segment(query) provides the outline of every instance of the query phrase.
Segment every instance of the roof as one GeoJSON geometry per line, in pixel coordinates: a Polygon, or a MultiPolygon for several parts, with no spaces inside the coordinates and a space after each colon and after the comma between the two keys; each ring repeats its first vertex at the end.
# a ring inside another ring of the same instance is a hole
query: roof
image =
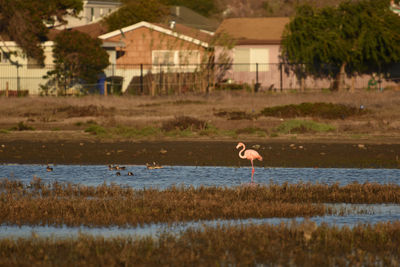
{"type": "Polygon", "coordinates": [[[107,27],[102,24],[98,22],[94,23],[92,23],[81,26],[75,27],[70,29],[70,30],[75,31],[79,31],[87,34],[94,38],[96,38],[101,35],[105,33],[107,33],[107,27]]]}
{"type": "MultiPolygon", "coordinates": [[[[77,31],[85,33],[89,35],[93,38],[97,38],[98,36],[107,32],[107,30],[106,26],[102,25],[102,24],[98,22],[96,23],[86,24],[86,25],[70,28],[66,30],[73,31],[77,31]]],[[[54,40],[57,35],[64,30],[58,29],[50,29],[48,35],[49,40],[54,40]]]]}
{"type": "Polygon", "coordinates": [[[262,18],[234,18],[226,19],[221,23],[216,32],[217,34],[222,33],[226,33],[231,37],[236,40],[236,44],[279,44],[281,41],[283,32],[286,24],[290,23],[290,19],[287,17],[266,17],[262,18]]]}
{"type": "Polygon", "coordinates": [[[143,21],[105,34],[99,36],[100,39],[106,39],[131,31],[135,30],[142,27],[145,27],[150,29],[156,31],[181,39],[206,47],[208,47],[208,43],[212,36],[209,34],[196,29],[192,28],[176,23],[175,23],[173,28],[170,27],[164,24],[151,23],[143,21]]]}
{"type": "Polygon", "coordinates": [[[212,32],[216,30],[219,24],[217,20],[208,18],[186,7],[182,6],[170,6],[170,15],[168,19],[169,21],[173,20],[177,23],[182,24],[189,27],[194,28],[200,29],[212,32]]]}

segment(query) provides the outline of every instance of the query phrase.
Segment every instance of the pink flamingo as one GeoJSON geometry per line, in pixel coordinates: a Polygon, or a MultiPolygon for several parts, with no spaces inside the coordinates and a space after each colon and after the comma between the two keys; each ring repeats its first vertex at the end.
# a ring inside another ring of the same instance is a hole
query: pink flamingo
{"type": "Polygon", "coordinates": [[[253,176],[255,171],[254,169],[253,160],[257,159],[260,161],[264,160],[263,159],[260,154],[256,151],[252,149],[245,150],[245,145],[241,142],[240,141],[236,147],[236,149],[243,147],[241,151],[239,153],[239,157],[243,159],[247,159],[251,161],[252,166],[252,170],[251,183],[253,183],[253,176]]]}

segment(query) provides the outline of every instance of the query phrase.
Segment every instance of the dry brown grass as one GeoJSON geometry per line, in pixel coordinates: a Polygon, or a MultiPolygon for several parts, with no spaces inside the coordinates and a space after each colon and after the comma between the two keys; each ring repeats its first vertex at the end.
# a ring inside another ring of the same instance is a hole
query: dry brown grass
{"type": "Polygon", "coordinates": [[[377,224],[373,226],[369,225],[359,225],[353,228],[345,227],[341,228],[324,225],[318,226],[308,221],[303,224],[283,224],[275,226],[270,225],[230,226],[209,227],[205,226],[201,229],[189,229],[177,236],[167,233],[161,233],[158,237],[144,237],[140,238],[124,237],[106,238],[81,235],[75,239],[36,238],[16,239],[0,239],[0,266],[162,266],[251,266],[264,264],[268,266],[398,266],[400,262],[400,222],[377,224]]]}
{"type": "Polygon", "coordinates": [[[0,129],[8,129],[23,121],[37,131],[57,128],[58,131],[68,130],[83,131],[82,127],[76,127],[77,124],[92,120],[105,127],[114,127],[120,125],[128,127],[157,127],[161,128],[163,123],[178,116],[188,116],[204,121],[222,130],[237,130],[250,127],[263,129],[268,133],[282,122],[280,118],[266,117],[251,118],[265,108],[269,107],[309,102],[336,103],[358,108],[362,105],[371,112],[362,116],[350,117],[345,119],[329,120],[318,118],[304,118],[322,122],[329,123],[337,128],[335,134],[339,138],[360,134],[367,135],[400,136],[400,93],[396,91],[374,92],[359,91],[355,93],[324,93],[320,92],[304,93],[282,93],[272,94],[268,93],[252,95],[251,93],[239,92],[215,92],[209,95],[188,95],[159,97],[137,96],[110,97],[92,96],[77,98],[36,97],[18,98],[0,98],[0,129]],[[245,118],[233,121],[228,118],[215,115],[223,112],[248,114],[245,118]]]}
{"type": "Polygon", "coordinates": [[[400,186],[396,185],[364,184],[352,184],[344,186],[317,184],[290,184],[228,188],[206,187],[193,188],[173,187],[163,190],[150,189],[136,190],[116,185],[87,186],[72,184],[61,184],[56,182],[51,184],[44,184],[40,179],[36,178],[27,186],[17,181],[2,180],[0,184],[0,223],[7,223],[20,225],[24,224],[73,225],[103,226],[114,225],[124,226],[158,222],[172,222],[200,220],[253,218],[284,217],[305,217],[329,214],[337,211],[327,207],[322,203],[400,203],[400,186]]]}

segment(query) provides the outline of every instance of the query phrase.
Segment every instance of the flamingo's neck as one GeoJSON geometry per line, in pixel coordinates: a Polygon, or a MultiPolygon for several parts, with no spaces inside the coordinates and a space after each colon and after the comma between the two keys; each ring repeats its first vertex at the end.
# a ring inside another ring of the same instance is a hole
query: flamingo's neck
{"type": "Polygon", "coordinates": [[[242,149],[239,153],[239,157],[243,159],[247,158],[244,156],[245,147],[244,143],[242,146],[244,147],[242,149]]]}

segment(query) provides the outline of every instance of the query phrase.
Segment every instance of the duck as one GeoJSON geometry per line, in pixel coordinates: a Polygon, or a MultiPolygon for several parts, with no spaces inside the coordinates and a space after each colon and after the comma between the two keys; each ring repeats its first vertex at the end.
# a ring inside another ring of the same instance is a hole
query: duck
{"type": "Polygon", "coordinates": [[[116,169],[119,170],[124,170],[127,168],[123,166],[116,166],[116,169]]]}
{"type": "Polygon", "coordinates": [[[128,176],[132,176],[135,175],[131,172],[128,172],[127,174],[128,176]]]}
{"type": "Polygon", "coordinates": [[[108,165],[108,167],[110,171],[113,170],[117,170],[117,167],[116,166],[108,165]]]}
{"type": "Polygon", "coordinates": [[[116,175],[119,176],[122,174],[120,172],[116,172],[116,175]]]}
{"type": "Polygon", "coordinates": [[[146,163],[147,170],[148,169],[160,169],[163,167],[155,162],[153,162],[153,164],[146,163]]]}
{"type": "Polygon", "coordinates": [[[46,171],[49,172],[53,171],[53,168],[48,165],[46,168],[46,171]]]}

